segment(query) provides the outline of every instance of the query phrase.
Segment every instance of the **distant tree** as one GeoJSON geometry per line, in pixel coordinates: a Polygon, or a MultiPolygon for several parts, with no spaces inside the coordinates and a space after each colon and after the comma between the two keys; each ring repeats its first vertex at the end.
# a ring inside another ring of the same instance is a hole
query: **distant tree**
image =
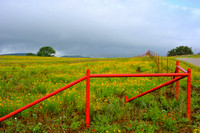
{"type": "Polygon", "coordinates": [[[42,56],[53,57],[54,56],[56,52],[53,48],[49,46],[47,46],[40,48],[40,49],[37,54],[38,56],[42,56]]]}
{"type": "Polygon", "coordinates": [[[36,56],[36,54],[32,53],[27,53],[26,56],[36,56]]]}
{"type": "Polygon", "coordinates": [[[176,48],[169,51],[168,52],[167,56],[169,56],[182,55],[193,54],[192,48],[190,46],[190,48],[187,46],[178,46],[180,47],[176,47],[176,48]]]}

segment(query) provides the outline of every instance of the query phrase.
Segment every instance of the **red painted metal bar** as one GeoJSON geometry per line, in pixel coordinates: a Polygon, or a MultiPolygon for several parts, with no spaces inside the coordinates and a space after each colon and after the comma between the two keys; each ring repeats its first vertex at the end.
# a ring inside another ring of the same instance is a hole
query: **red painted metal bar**
{"type": "Polygon", "coordinates": [[[151,51],[149,49],[147,52],[140,56],[139,57],[150,55],[151,57],[151,51]]]}
{"type": "Polygon", "coordinates": [[[126,103],[135,99],[142,96],[154,91],[168,85],[173,83],[174,82],[175,82],[185,77],[186,76],[179,76],[181,77],[176,77],[176,78],[166,82],[165,83],[151,89],[138,95],[133,97],[129,99],[127,98],[129,97],[125,96],[125,103],[126,103]]]}
{"type": "MultiPolygon", "coordinates": [[[[179,81],[177,81],[176,84],[176,98],[178,101],[179,91],[179,81]]],[[[178,70],[179,62],[178,60],[176,63],[176,73],[179,73],[179,68],[178,70]]]]}
{"type": "Polygon", "coordinates": [[[73,82],[72,82],[65,86],[47,95],[29,104],[28,104],[25,106],[19,109],[17,109],[17,110],[12,112],[7,115],[0,118],[0,122],[18,113],[28,108],[29,108],[34,105],[52,96],[70,87],[86,79],[86,76],[85,76],[81,78],[73,82]]]}
{"type": "Polygon", "coordinates": [[[179,66],[177,66],[178,69],[185,73],[187,73],[187,71],[181,67],[179,66]]]}
{"type": "Polygon", "coordinates": [[[190,113],[191,113],[190,110],[191,106],[190,108],[191,102],[191,70],[192,69],[188,68],[188,73],[189,73],[187,81],[187,116],[189,120],[191,119],[190,116],[191,118],[190,113]]]}
{"type": "Polygon", "coordinates": [[[94,78],[103,77],[101,78],[108,77],[163,77],[178,76],[188,76],[188,73],[161,73],[149,74],[145,74],[139,73],[141,74],[90,74],[91,79],[92,78],[94,78]]]}
{"type": "Polygon", "coordinates": [[[89,127],[90,115],[90,71],[88,68],[87,72],[86,85],[86,127],[88,128],[89,127]]]}

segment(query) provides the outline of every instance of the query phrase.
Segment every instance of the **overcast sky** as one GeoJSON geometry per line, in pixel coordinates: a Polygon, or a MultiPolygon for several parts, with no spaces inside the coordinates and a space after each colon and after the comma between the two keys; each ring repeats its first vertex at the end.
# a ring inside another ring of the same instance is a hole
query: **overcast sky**
{"type": "Polygon", "coordinates": [[[133,56],[145,53],[146,51],[151,50],[161,55],[166,55],[169,50],[178,46],[183,45],[191,47],[195,53],[200,52],[200,0],[0,0],[0,54],[17,53],[31,52],[36,53],[43,46],[51,46],[57,51],[57,56],[68,55],[77,55],[98,57],[113,56],[133,56]]]}

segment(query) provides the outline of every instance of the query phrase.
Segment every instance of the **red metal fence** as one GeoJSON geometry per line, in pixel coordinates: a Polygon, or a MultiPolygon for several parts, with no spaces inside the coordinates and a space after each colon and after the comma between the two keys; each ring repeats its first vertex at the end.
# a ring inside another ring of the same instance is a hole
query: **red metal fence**
{"type": "Polygon", "coordinates": [[[179,66],[179,62],[177,60],[175,73],[161,73],[143,74],[90,74],[90,70],[87,70],[87,72],[86,76],[83,77],[51,93],[19,109],[10,113],[7,115],[0,118],[0,121],[2,121],[34,105],[56,94],[78,83],[86,79],[86,127],[89,127],[90,119],[90,78],[98,78],[117,77],[173,77],[173,79],[162,84],[149,90],[138,95],[128,99],[127,95],[126,97],[125,95],[125,103],[126,103],[144,95],[159,89],[170,84],[174,84],[172,83],[176,82],[176,92],[177,92],[176,96],[178,100],[179,86],[179,80],[183,78],[187,77],[187,116],[190,121],[190,108],[191,90],[191,70],[189,67],[187,71],[182,68],[179,66]],[[179,73],[179,71],[180,70],[184,73],[179,73]]]}
{"type": "MultiPolygon", "coordinates": [[[[156,54],[156,53],[149,50],[144,54],[139,56],[140,57],[149,55],[151,59],[153,59],[157,66],[158,73],[159,72],[161,72],[162,74],[163,70],[163,57],[161,56],[158,55],[160,54],[156,54]]],[[[167,70],[166,70],[168,74],[168,58],[167,60],[167,70]]]]}

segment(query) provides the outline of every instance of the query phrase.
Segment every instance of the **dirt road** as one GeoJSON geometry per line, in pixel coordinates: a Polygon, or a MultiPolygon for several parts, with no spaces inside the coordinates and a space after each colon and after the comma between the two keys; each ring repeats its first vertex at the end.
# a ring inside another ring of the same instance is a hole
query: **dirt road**
{"type": "Polygon", "coordinates": [[[183,61],[188,62],[195,65],[200,67],[200,58],[176,58],[183,61]]]}

